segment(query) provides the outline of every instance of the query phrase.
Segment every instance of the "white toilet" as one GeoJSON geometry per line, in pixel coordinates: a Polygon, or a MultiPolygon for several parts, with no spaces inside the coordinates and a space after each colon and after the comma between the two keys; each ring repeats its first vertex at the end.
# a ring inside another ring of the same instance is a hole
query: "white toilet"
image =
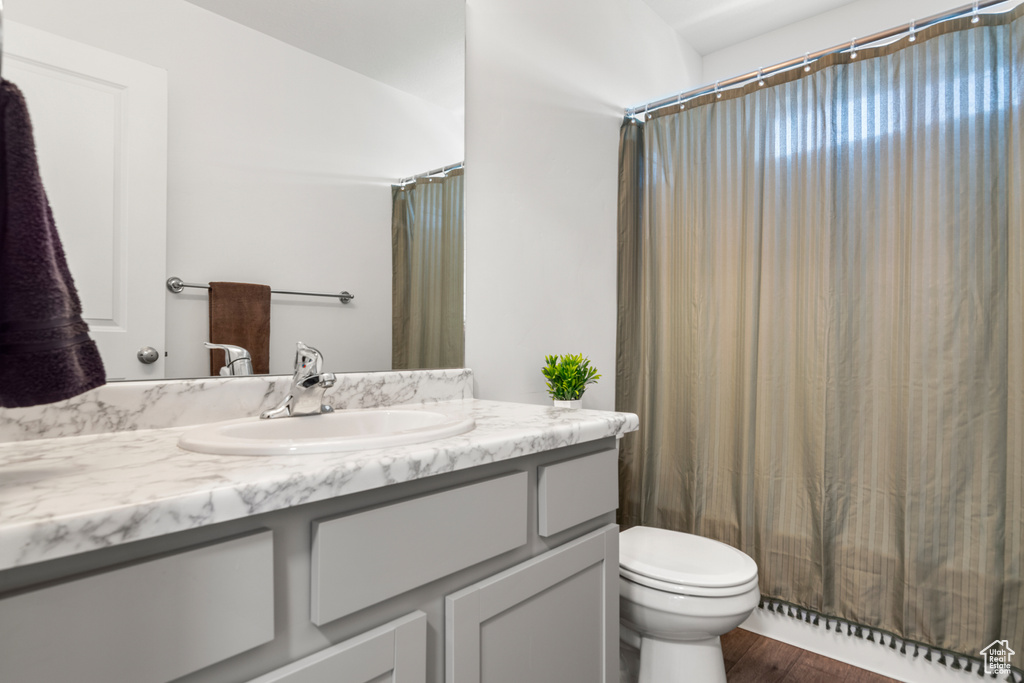
{"type": "Polygon", "coordinates": [[[620,533],[620,613],[623,640],[641,649],[639,683],[726,683],[720,636],[742,623],[759,604],[757,564],[746,554],[721,542],[681,532],[638,526],[620,533]]]}

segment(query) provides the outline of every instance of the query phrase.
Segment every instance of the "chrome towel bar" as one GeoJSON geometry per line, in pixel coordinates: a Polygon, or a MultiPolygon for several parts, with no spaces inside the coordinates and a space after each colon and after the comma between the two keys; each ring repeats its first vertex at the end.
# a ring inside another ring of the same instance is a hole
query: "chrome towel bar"
{"type": "MultiPolygon", "coordinates": [[[[337,294],[329,293],[283,290],[275,290],[271,289],[271,294],[280,294],[337,298],[344,304],[349,303],[356,296],[346,291],[343,291],[337,294]]],[[[181,293],[185,288],[210,289],[209,284],[201,284],[187,283],[176,277],[171,277],[166,282],[166,286],[169,291],[173,293],[181,293]]]]}

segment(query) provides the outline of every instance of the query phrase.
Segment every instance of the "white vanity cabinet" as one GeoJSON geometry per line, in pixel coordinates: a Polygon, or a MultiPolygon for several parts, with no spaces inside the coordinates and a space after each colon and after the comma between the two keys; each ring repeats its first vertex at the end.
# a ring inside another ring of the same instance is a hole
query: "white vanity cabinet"
{"type": "Polygon", "coordinates": [[[0,572],[0,682],[16,683],[612,683],[617,677],[617,454],[614,436],[512,458],[368,490],[0,572]]]}

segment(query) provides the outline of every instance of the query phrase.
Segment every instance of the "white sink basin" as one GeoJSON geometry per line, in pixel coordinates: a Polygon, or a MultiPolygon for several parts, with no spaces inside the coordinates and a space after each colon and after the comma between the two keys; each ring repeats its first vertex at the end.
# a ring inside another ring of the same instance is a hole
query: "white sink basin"
{"type": "Polygon", "coordinates": [[[189,430],[180,437],[178,445],[185,449],[203,453],[233,455],[273,455],[310,454],[371,449],[421,443],[462,434],[476,428],[473,418],[453,417],[429,410],[375,409],[371,410],[343,410],[333,413],[313,416],[270,419],[248,418],[205,425],[189,430]]]}

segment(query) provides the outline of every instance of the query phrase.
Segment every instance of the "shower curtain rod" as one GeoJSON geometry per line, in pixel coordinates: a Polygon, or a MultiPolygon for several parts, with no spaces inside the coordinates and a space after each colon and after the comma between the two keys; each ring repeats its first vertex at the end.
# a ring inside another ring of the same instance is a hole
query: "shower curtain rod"
{"type": "Polygon", "coordinates": [[[626,116],[633,118],[667,106],[679,105],[690,99],[763,78],[801,65],[808,64],[826,56],[869,46],[874,43],[905,34],[911,34],[941,22],[977,13],[981,10],[997,5],[1017,5],[1013,0],[980,0],[954,9],[882,31],[828,48],[824,49],[724,80],[719,81],[652,102],[625,109],[626,116]]]}
{"type": "Polygon", "coordinates": [[[400,185],[404,185],[417,179],[436,175],[449,172],[449,171],[465,167],[464,166],[464,162],[459,162],[435,169],[409,177],[401,179],[399,182],[400,185]]]}

